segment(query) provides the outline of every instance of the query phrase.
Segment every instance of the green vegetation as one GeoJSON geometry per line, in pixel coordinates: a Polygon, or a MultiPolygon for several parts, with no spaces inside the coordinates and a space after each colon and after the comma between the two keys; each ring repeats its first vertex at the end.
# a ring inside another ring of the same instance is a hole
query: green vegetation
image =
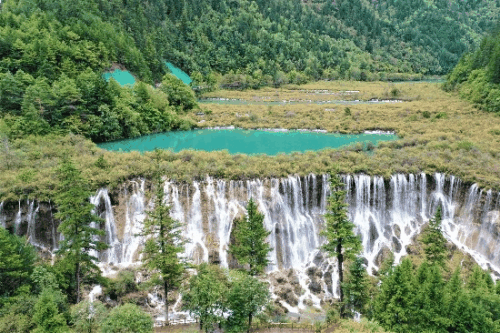
{"type": "Polygon", "coordinates": [[[129,303],[113,308],[101,326],[101,333],[153,333],[153,321],[150,315],[146,313],[138,306],[129,303]]]}
{"type": "Polygon", "coordinates": [[[99,278],[101,273],[96,264],[98,259],[94,254],[107,248],[107,244],[99,240],[99,236],[103,236],[105,232],[97,227],[102,220],[93,213],[94,205],[88,202],[92,193],[88,188],[87,182],[81,175],[70,160],[63,160],[59,170],[60,183],[55,198],[58,209],[55,217],[61,221],[58,230],[64,238],[60,242],[57,254],[61,265],[65,267],[69,276],[70,285],[74,285],[74,289],[70,294],[71,299],[78,304],[82,298],[80,290],[82,283],[92,282],[99,278]]]}
{"type": "Polygon", "coordinates": [[[441,206],[439,206],[436,213],[434,217],[430,219],[429,224],[426,229],[424,229],[422,236],[422,243],[426,245],[424,251],[426,256],[426,260],[432,265],[437,264],[435,265],[443,266],[445,262],[447,256],[447,252],[446,245],[447,241],[444,237],[441,230],[442,212],[441,206]]]}
{"type": "Polygon", "coordinates": [[[144,266],[153,273],[150,283],[161,286],[163,288],[165,299],[166,322],[169,323],[168,310],[168,293],[179,286],[183,278],[186,264],[181,257],[184,250],[184,238],[182,234],[182,224],[170,216],[170,206],[165,205],[165,194],[163,184],[163,174],[162,170],[159,166],[159,152],[157,152],[156,162],[157,166],[153,176],[155,189],[154,209],[148,212],[148,217],[145,221],[143,230],[141,234],[147,238],[143,251],[144,256],[143,261],[144,266]]]}
{"type": "MultiPolygon", "coordinates": [[[[341,308],[340,313],[341,317],[346,317],[346,310],[344,296],[344,281],[343,266],[344,260],[354,260],[356,255],[360,253],[362,249],[360,237],[354,234],[355,225],[347,218],[346,190],[344,190],[345,184],[343,184],[337,174],[330,172],[330,177],[329,181],[331,194],[327,199],[326,215],[324,215],[325,223],[325,228],[320,234],[326,238],[326,242],[320,247],[331,256],[335,256],[337,260],[340,289],[340,300],[341,308]]],[[[350,296],[354,296],[348,301],[354,304],[359,303],[359,299],[353,293],[356,288],[350,288],[351,291],[350,296]]]]}
{"type": "Polygon", "coordinates": [[[498,26],[492,33],[484,38],[478,48],[472,52],[464,55],[454,69],[448,74],[445,88],[448,90],[457,90],[462,97],[470,101],[482,109],[491,112],[498,113],[500,104],[500,30],[498,26]]]}
{"type": "Polygon", "coordinates": [[[263,273],[266,267],[269,265],[268,254],[272,250],[266,240],[270,233],[263,225],[264,215],[258,211],[257,206],[253,198],[250,198],[246,208],[247,212],[246,216],[235,220],[233,232],[235,241],[230,244],[229,251],[237,260],[239,264],[244,265],[248,264],[248,272],[252,277],[263,273]]]}

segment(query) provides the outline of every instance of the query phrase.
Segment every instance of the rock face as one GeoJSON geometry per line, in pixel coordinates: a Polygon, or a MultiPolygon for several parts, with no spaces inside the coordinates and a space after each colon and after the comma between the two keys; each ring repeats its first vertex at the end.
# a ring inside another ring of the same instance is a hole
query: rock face
{"type": "MultiPolygon", "coordinates": [[[[271,231],[269,242],[273,249],[269,258],[272,264],[268,268],[275,295],[291,309],[309,304],[320,304],[321,300],[337,296],[337,270],[335,260],[327,257],[317,249],[323,241],[319,234],[324,222],[322,216],[325,212],[326,200],[329,193],[328,175],[310,175],[305,177],[291,176],[284,178],[231,181],[211,179],[184,184],[166,181],[164,187],[168,204],[172,206],[171,215],[184,224],[184,235],[190,240],[186,245],[186,254],[193,263],[210,262],[226,267],[236,267],[236,263],[228,253],[234,219],[244,213],[249,197],[253,197],[263,215],[266,228],[271,231]],[[278,272],[284,276],[271,277],[278,272]]],[[[443,228],[445,236],[459,248],[470,253],[481,266],[500,271],[500,193],[481,190],[474,184],[463,184],[457,177],[441,175],[406,175],[398,174],[386,179],[377,176],[355,175],[342,176],[346,185],[349,216],[356,226],[356,232],[361,236],[368,272],[375,272],[391,250],[397,262],[412,249],[412,241],[440,204],[443,208],[443,228]]],[[[91,199],[99,215],[104,218],[105,240],[111,247],[99,256],[108,266],[127,267],[140,260],[140,252],[144,239],[135,236],[141,231],[147,210],[151,208],[149,182],[142,180],[128,182],[112,191],[102,188],[91,199]]],[[[58,222],[53,219],[55,208],[49,203],[24,200],[18,202],[0,203],[0,224],[13,232],[29,236],[30,241],[48,254],[56,248],[59,238],[57,231],[58,222]]]]}

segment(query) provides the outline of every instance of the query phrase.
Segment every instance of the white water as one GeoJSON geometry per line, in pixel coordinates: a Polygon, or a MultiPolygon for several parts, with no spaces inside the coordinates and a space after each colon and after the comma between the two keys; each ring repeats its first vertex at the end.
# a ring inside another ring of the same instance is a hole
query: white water
{"type": "MultiPolygon", "coordinates": [[[[272,271],[292,268],[296,271],[301,286],[306,290],[306,294],[299,297],[299,308],[305,307],[304,302],[308,299],[319,306],[319,298],[307,289],[311,278],[305,274],[307,269],[317,267],[323,274],[320,283],[323,290],[321,298],[337,297],[336,265],[335,260],[314,260],[322,240],[319,236],[329,192],[327,175],[316,176],[311,174],[305,177],[291,176],[285,178],[261,179],[242,181],[228,181],[209,178],[204,181],[195,181],[190,185],[165,181],[166,204],[172,205],[171,216],[184,223],[185,236],[189,241],[185,247],[186,254],[195,263],[210,261],[220,263],[224,268],[233,265],[227,252],[233,220],[245,213],[245,207],[250,197],[254,198],[263,214],[265,227],[271,231],[269,242],[273,248],[269,258],[272,263],[267,270],[272,271]],[[326,272],[331,272],[331,289],[327,287],[326,272]]],[[[349,215],[362,239],[368,272],[378,268],[381,251],[389,249],[394,252],[396,261],[406,254],[406,248],[433,214],[439,204],[443,207],[443,231],[445,236],[463,250],[471,254],[481,266],[500,272],[500,193],[482,190],[476,185],[464,185],[457,177],[438,174],[431,176],[398,174],[385,181],[382,177],[362,175],[347,175],[342,178],[346,184],[349,215]]],[[[120,197],[122,207],[126,207],[126,213],[118,220],[107,189],[101,189],[91,199],[100,214],[105,220],[106,240],[110,247],[100,258],[110,266],[126,267],[138,262],[140,258],[140,251],[144,238],[135,236],[141,232],[146,213],[152,206],[146,197],[145,182],[141,180],[129,184],[130,191],[120,197]]],[[[28,215],[31,210],[32,218],[22,217],[21,204],[14,222],[17,231],[22,222],[29,220],[28,225],[35,225],[36,208],[31,200],[28,204],[28,215]]]]}

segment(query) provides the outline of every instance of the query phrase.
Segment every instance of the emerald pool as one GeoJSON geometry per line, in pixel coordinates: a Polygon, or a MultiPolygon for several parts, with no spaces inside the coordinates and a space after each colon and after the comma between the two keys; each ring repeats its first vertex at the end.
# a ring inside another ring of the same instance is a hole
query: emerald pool
{"type": "Polygon", "coordinates": [[[281,153],[315,151],[327,148],[337,148],[360,142],[364,144],[370,142],[376,145],[379,141],[389,141],[399,139],[395,134],[366,133],[360,134],[341,134],[304,131],[262,130],[228,129],[201,129],[188,131],[179,131],[148,135],[136,138],[104,143],[97,145],[101,148],[112,151],[152,151],[156,149],[169,149],[175,152],[188,149],[207,151],[227,150],[231,154],[259,154],[274,155],[281,153]]]}

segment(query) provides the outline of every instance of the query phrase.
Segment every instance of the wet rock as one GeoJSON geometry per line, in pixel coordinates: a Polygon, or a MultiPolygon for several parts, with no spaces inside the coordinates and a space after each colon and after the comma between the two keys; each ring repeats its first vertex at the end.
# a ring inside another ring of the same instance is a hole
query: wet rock
{"type": "Polygon", "coordinates": [[[322,290],[321,285],[319,282],[320,281],[311,281],[308,286],[308,287],[313,294],[317,294],[321,293],[322,290]]]}
{"type": "Polygon", "coordinates": [[[385,260],[390,257],[390,256],[392,252],[387,246],[384,246],[378,253],[375,258],[375,263],[379,268],[385,260]]]}
{"type": "Polygon", "coordinates": [[[399,241],[396,237],[392,237],[392,241],[395,252],[398,253],[401,251],[402,247],[401,243],[399,241]]]}
{"type": "Polygon", "coordinates": [[[322,253],[320,252],[318,252],[315,256],[313,260],[313,263],[318,266],[320,266],[320,265],[324,258],[322,253]]]}
{"type": "Polygon", "coordinates": [[[373,249],[374,244],[376,240],[379,236],[379,234],[376,227],[374,222],[372,218],[370,216],[369,223],[370,228],[369,231],[369,250],[373,249]]]}
{"type": "Polygon", "coordinates": [[[276,281],[278,284],[282,284],[287,282],[287,278],[286,277],[282,272],[278,272],[274,277],[276,281]]]}
{"type": "Polygon", "coordinates": [[[208,256],[209,262],[210,264],[214,264],[219,265],[220,263],[220,256],[218,251],[214,250],[210,250],[209,253],[209,258],[208,256]]]}
{"type": "Polygon", "coordinates": [[[397,238],[401,238],[401,230],[399,226],[395,224],[394,226],[393,224],[393,228],[394,234],[395,234],[397,238]]]}
{"type": "Polygon", "coordinates": [[[285,284],[283,285],[279,285],[275,290],[275,294],[288,304],[292,306],[297,306],[298,304],[298,299],[293,290],[292,286],[289,284],[285,284]]]}
{"type": "Polygon", "coordinates": [[[328,271],[324,275],[324,281],[326,285],[327,289],[329,293],[333,293],[333,289],[332,286],[333,282],[332,277],[332,273],[328,271]]]}

